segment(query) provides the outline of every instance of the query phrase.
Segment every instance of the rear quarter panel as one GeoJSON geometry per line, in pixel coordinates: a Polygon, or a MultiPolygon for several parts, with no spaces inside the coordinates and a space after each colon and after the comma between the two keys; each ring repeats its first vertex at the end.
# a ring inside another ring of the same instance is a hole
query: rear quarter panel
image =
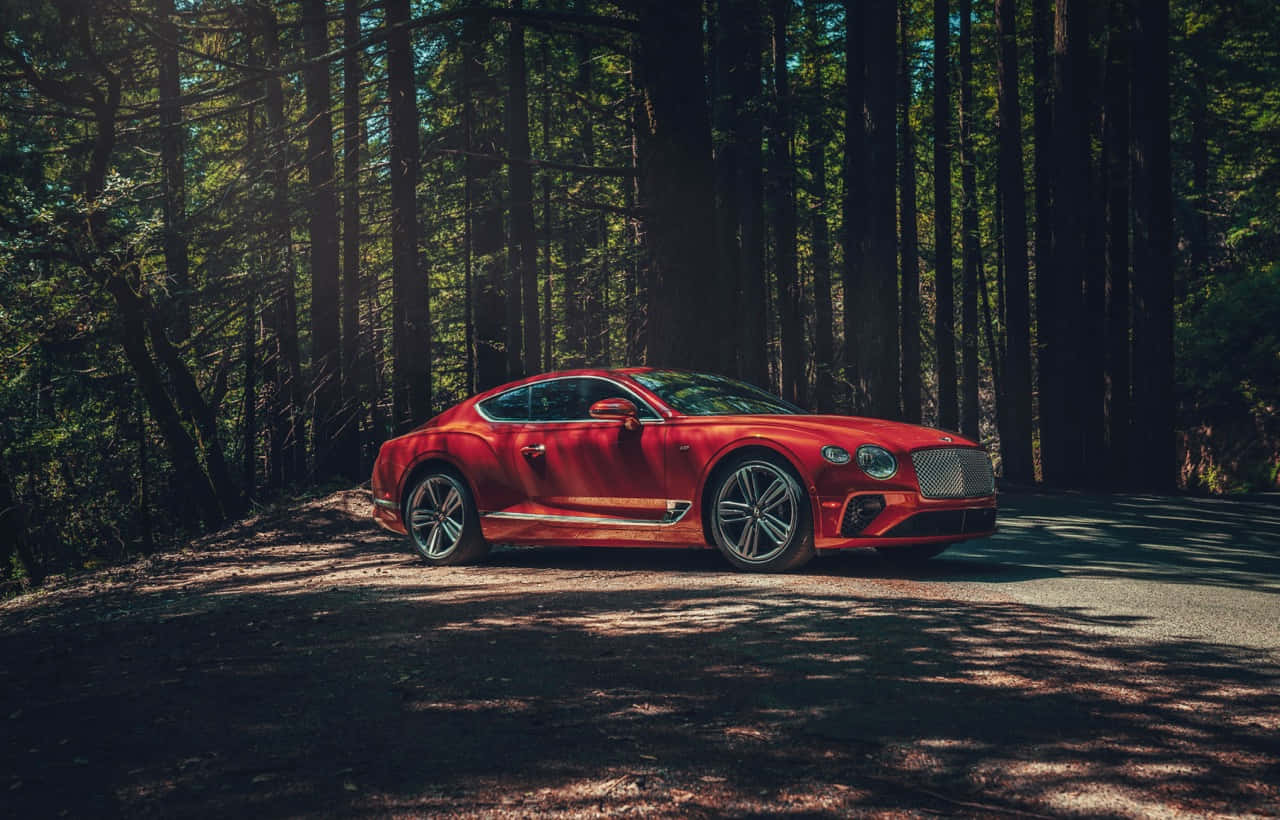
{"type": "Polygon", "coordinates": [[[511,482],[494,441],[493,425],[481,421],[470,424],[455,425],[442,429],[427,428],[386,442],[383,446],[376,464],[372,484],[375,497],[394,499],[399,505],[410,488],[408,483],[418,468],[429,461],[436,460],[449,464],[466,479],[479,510],[503,509],[519,502],[522,496],[519,488],[511,482]]]}

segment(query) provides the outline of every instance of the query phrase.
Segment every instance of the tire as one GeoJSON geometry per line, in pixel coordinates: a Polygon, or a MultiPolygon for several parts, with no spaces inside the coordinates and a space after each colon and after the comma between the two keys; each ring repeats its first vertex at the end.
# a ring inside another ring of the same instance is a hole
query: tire
{"type": "Polygon", "coordinates": [[[809,497],[791,467],[780,457],[751,453],[732,460],[719,470],[711,485],[707,510],[712,538],[720,551],[736,569],[759,572],[780,572],[799,569],[815,556],[812,514],[809,497]]]}
{"type": "Polygon", "coordinates": [[[922,563],[944,552],[952,544],[917,544],[897,547],[877,547],[876,550],[880,557],[887,562],[897,565],[906,566],[922,563]]]}
{"type": "Polygon", "coordinates": [[[416,478],[407,496],[403,514],[404,523],[415,552],[429,565],[446,566],[474,563],[487,555],[490,546],[483,537],[474,501],[465,481],[454,472],[443,469],[432,469],[416,478]]]}

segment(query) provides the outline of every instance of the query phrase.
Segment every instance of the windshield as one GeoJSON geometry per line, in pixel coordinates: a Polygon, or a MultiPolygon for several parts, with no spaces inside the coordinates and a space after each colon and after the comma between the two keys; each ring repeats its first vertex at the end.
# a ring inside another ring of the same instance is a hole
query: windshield
{"type": "Polygon", "coordinates": [[[687,415],[803,414],[805,411],[773,395],[740,381],[712,374],[681,371],[653,370],[628,374],[636,381],[651,391],[672,408],[687,415]]]}

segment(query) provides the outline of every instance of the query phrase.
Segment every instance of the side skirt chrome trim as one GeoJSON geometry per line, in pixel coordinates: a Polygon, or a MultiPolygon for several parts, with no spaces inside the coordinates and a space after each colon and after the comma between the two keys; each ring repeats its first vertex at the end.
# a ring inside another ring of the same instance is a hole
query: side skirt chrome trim
{"type": "Polygon", "coordinates": [[[582,516],[494,511],[481,513],[481,517],[495,519],[540,521],[547,522],[633,527],[654,527],[669,526],[679,522],[691,508],[691,502],[681,501],[667,501],[667,513],[659,520],[634,519],[591,516],[582,516]]]}
{"type": "Polygon", "coordinates": [[[379,506],[384,508],[398,511],[399,507],[398,503],[391,499],[385,499],[375,498],[373,501],[376,506],[379,506]]]}

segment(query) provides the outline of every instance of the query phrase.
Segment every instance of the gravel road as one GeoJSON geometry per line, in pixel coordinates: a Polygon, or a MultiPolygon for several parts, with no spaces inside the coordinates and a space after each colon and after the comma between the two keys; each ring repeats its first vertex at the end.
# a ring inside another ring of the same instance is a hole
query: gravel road
{"type": "Polygon", "coordinates": [[[917,570],[894,569],[870,553],[845,553],[784,577],[733,573],[715,552],[499,548],[484,566],[429,570],[368,523],[368,494],[348,491],[265,514],[182,550],[117,569],[53,580],[48,590],[0,604],[0,777],[0,816],[602,816],[1089,816],[1138,817],[1275,816],[1280,809],[1280,505],[1273,496],[1243,501],[1006,494],[998,536],[959,547],[917,570]]]}

